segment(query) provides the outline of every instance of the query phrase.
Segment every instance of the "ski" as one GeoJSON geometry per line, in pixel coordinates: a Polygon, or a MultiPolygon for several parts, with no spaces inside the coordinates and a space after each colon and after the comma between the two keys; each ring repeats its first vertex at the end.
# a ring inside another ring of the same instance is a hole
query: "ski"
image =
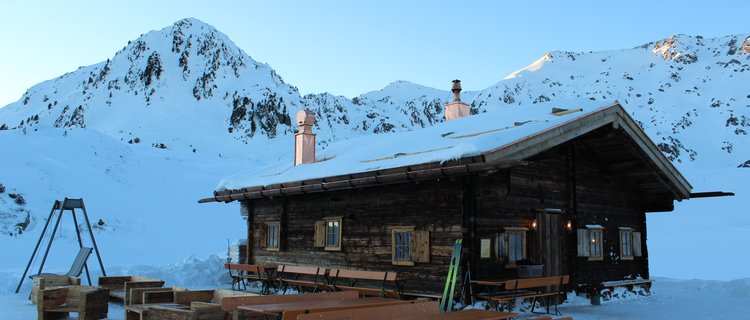
{"type": "Polygon", "coordinates": [[[448,274],[446,278],[446,282],[440,304],[441,313],[446,313],[452,311],[452,306],[453,298],[455,291],[455,283],[457,275],[459,269],[462,245],[462,239],[457,239],[454,244],[453,251],[450,262],[448,274]]]}

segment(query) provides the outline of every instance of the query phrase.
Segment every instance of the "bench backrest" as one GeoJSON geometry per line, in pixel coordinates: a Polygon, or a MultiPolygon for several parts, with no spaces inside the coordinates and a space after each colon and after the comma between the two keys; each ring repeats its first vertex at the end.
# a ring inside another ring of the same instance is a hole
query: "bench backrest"
{"type": "Polygon", "coordinates": [[[508,286],[508,282],[506,282],[506,288],[524,289],[535,288],[550,286],[558,286],[566,284],[569,282],[569,276],[555,276],[551,277],[547,277],[535,278],[524,279],[510,280],[512,281],[516,281],[516,285],[514,287],[508,286]]]}
{"type": "Polygon", "coordinates": [[[158,279],[140,276],[103,276],[98,278],[98,286],[106,288],[112,290],[123,290],[126,282],[140,282],[155,283],[153,284],[160,283],[162,287],[164,282],[158,279]]]}
{"type": "Polygon", "coordinates": [[[232,271],[233,270],[238,271],[242,271],[248,273],[261,274],[265,272],[265,266],[261,265],[238,264],[225,264],[225,269],[232,271]]]}
{"type": "Polygon", "coordinates": [[[331,269],[330,276],[334,278],[339,278],[356,279],[367,280],[386,281],[388,273],[387,272],[373,271],[349,270],[343,269],[331,269]]]}
{"type": "Polygon", "coordinates": [[[413,302],[409,303],[364,308],[322,312],[316,312],[312,309],[309,314],[298,315],[297,320],[373,320],[413,317],[435,316],[440,314],[438,302],[431,301],[427,302],[417,300],[413,302]]]}
{"type": "Polygon", "coordinates": [[[92,291],[96,291],[97,287],[74,285],[69,286],[42,290],[39,295],[38,307],[40,311],[43,310],[56,307],[62,305],[73,307],[79,307],[81,304],[82,293],[92,291]]]}
{"type": "Polygon", "coordinates": [[[215,294],[215,290],[187,290],[187,291],[174,292],[174,303],[179,304],[186,305],[190,305],[191,302],[211,302],[215,294]]]}
{"type": "Polygon", "coordinates": [[[277,271],[281,272],[282,277],[285,275],[298,275],[321,276],[325,276],[326,268],[314,267],[297,266],[287,265],[278,265],[277,271]]]}
{"type": "Polygon", "coordinates": [[[257,305],[283,303],[300,302],[316,300],[336,300],[359,299],[359,293],[355,291],[341,291],[339,292],[330,292],[307,294],[272,295],[266,296],[244,296],[224,297],[221,301],[221,306],[224,311],[236,311],[239,306],[248,305],[257,305]]]}

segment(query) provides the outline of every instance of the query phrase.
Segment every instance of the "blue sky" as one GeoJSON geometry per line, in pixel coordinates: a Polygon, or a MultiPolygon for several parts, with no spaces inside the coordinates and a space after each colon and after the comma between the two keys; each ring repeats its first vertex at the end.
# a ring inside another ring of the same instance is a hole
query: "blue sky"
{"type": "Polygon", "coordinates": [[[0,107],[15,101],[32,85],[74,70],[78,67],[104,61],[131,40],[148,31],[163,28],[182,18],[195,17],[218,28],[256,60],[270,64],[289,83],[298,87],[302,94],[325,91],[350,97],[381,88],[396,80],[405,80],[433,87],[448,89],[451,79],[460,78],[465,89],[476,90],[490,86],[514,71],[527,65],[551,50],[590,51],[629,48],[681,33],[709,37],[749,32],[746,15],[750,10],[750,1],[502,1],[191,1],[29,1],[4,2],[0,14],[0,107]]]}

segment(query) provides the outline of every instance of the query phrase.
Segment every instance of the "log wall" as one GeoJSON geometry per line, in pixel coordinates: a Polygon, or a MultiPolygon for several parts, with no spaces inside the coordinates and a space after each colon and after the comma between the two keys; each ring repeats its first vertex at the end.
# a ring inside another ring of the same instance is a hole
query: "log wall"
{"type": "MultiPolygon", "coordinates": [[[[253,224],[261,225],[268,221],[282,221],[282,248],[278,251],[264,250],[256,240],[253,244],[254,263],[305,265],[337,268],[394,271],[420,279],[422,283],[409,282],[410,289],[423,288],[437,289],[442,286],[455,239],[460,238],[462,233],[462,194],[459,180],[446,179],[415,184],[403,184],[377,188],[358,189],[296,196],[287,199],[281,198],[253,200],[248,206],[252,208],[253,224]],[[430,263],[417,263],[413,266],[397,266],[392,264],[391,249],[391,228],[402,226],[414,226],[416,231],[430,231],[430,263]],[[327,217],[342,217],[342,242],[341,251],[326,251],[322,248],[314,247],[314,222],[327,217]]],[[[259,228],[253,228],[254,238],[258,239],[259,228]]]]}

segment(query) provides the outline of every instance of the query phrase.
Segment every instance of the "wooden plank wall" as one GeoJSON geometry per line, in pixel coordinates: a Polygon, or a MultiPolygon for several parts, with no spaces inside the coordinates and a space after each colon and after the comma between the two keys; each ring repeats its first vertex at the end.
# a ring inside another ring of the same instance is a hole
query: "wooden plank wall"
{"type": "MultiPolygon", "coordinates": [[[[253,200],[251,206],[254,225],[259,226],[268,221],[282,221],[282,249],[277,252],[264,250],[255,240],[252,250],[255,263],[306,265],[334,268],[393,271],[420,279],[419,283],[411,281],[406,289],[437,289],[442,288],[452,250],[453,241],[462,236],[462,180],[443,179],[415,184],[411,183],[375,188],[348,190],[295,196],[285,200],[279,198],[253,200]],[[396,266],[391,263],[391,227],[414,226],[416,231],[430,231],[430,263],[417,263],[413,266],[396,266]],[[314,247],[314,222],[326,217],[342,217],[342,248],[340,252],[314,247]]],[[[257,226],[253,231],[257,240],[258,231],[257,226]]]]}
{"type": "Polygon", "coordinates": [[[630,276],[641,276],[645,278],[649,278],[646,244],[646,222],[645,215],[636,186],[631,184],[626,179],[605,174],[599,165],[583,155],[576,158],[576,172],[578,208],[575,224],[582,229],[586,224],[597,224],[604,227],[603,240],[603,248],[604,259],[600,261],[588,261],[588,258],[576,258],[576,283],[591,284],[609,280],[618,280],[630,276]],[[631,260],[620,260],[620,250],[619,227],[631,227],[643,234],[642,245],[643,257],[635,257],[631,260]]]}

